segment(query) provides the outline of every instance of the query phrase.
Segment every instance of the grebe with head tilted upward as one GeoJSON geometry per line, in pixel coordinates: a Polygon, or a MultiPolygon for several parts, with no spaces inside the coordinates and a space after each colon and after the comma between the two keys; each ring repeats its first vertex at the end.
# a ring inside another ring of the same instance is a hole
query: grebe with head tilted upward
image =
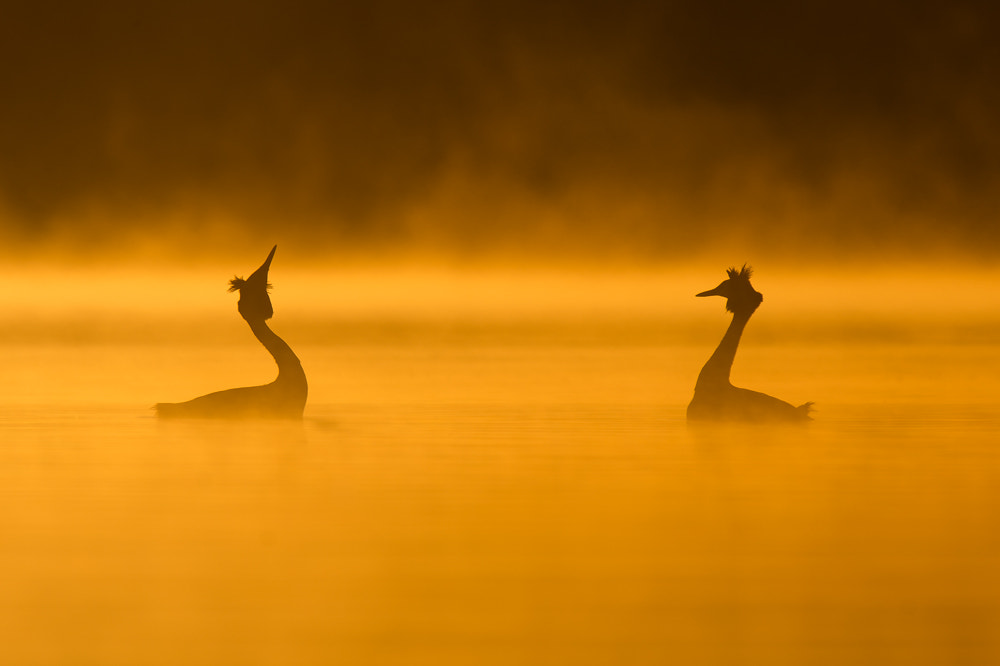
{"type": "Polygon", "coordinates": [[[738,271],[734,268],[727,269],[728,279],[714,289],[697,294],[698,297],[717,295],[727,298],[726,310],[733,313],[733,319],[720,344],[701,371],[698,377],[693,398],[687,409],[687,418],[691,421],[742,421],[747,422],[802,421],[810,419],[811,402],[796,407],[784,401],[762,393],[733,386],[730,381],[730,374],[736,351],[743,331],[751,316],[763,301],[763,296],[752,287],[750,280],[752,269],[745,265],[738,271]]]}
{"type": "Polygon", "coordinates": [[[263,264],[245,280],[238,278],[231,279],[229,291],[239,291],[238,310],[255,336],[274,358],[278,367],[278,376],[273,382],[260,386],[236,388],[212,393],[179,403],[160,403],[154,406],[160,418],[280,418],[301,419],[308,393],[306,377],[299,360],[289,346],[268,327],[266,320],[272,318],[273,310],[269,295],[268,271],[276,249],[275,245],[263,264]]]}

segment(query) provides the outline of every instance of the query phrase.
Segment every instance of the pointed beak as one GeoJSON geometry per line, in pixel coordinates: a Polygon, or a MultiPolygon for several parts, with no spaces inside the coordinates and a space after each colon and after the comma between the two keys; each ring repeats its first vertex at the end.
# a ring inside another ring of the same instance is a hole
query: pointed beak
{"type": "Polygon", "coordinates": [[[268,270],[276,249],[276,245],[271,251],[263,264],[244,281],[234,280],[237,285],[229,290],[239,289],[240,297],[238,304],[238,311],[247,321],[259,319],[270,319],[273,315],[273,308],[268,293],[268,270]]]}
{"type": "Polygon", "coordinates": [[[264,263],[252,274],[247,278],[247,282],[261,282],[266,284],[268,271],[276,250],[276,244],[270,252],[264,263]]]}
{"type": "Polygon", "coordinates": [[[696,297],[703,297],[717,295],[721,295],[719,291],[719,287],[696,294],[696,297]]]}

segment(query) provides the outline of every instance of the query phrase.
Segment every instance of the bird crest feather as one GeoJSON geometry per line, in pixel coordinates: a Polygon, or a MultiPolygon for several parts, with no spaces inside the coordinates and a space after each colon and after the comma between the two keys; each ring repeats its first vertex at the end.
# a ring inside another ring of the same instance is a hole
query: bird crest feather
{"type": "MultiPolygon", "coordinates": [[[[247,284],[247,280],[239,277],[235,277],[229,281],[228,292],[232,292],[240,290],[247,284]]],[[[266,283],[265,287],[266,291],[270,291],[273,286],[271,283],[266,283]]]]}
{"type": "Polygon", "coordinates": [[[730,267],[727,271],[728,276],[732,279],[740,279],[749,280],[752,275],[753,271],[752,267],[745,263],[739,271],[734,267],[730,267]]]}

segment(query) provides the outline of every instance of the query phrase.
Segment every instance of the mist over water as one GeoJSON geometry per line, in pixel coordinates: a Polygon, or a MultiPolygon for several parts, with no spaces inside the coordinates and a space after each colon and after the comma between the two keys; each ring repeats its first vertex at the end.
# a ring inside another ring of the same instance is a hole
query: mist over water
{"type": "Polygon", "coordinates": [[[748,9],[700,2],[437,2],[282,0],[235,7],[218,2],[5,6],[0,31],[0,653],[9,664],[923,664],[1000,662],[1000,459],[1000,275],[996,266],[1000,180],[996,8],[973,1],[938,6],[768,1],[748,9]],[[275,243],[273,328],[301,357],[310,388],[302,423],[157,421],[151,405],[273,380],[276,368],[239,316],[226,280],[250,273],[275,243]],[[697,377],[731,320],[721,299],[696,299],[746,260],[765,299],[747,327],[733,366],[733,383],[795,403],[816,402],[815,421],[799,427],[689,426],[684,417],[697,377]]]}
{"type": "Polygon", "coordinates": [[[998,12],[982,3],[874,9],[851,2],[807,8],[780,0],[751,12],[684,1],[654,8],[645,2],[598,3],[446,2],[418,9],[397,0],[328,4],[304,0],[288,3],[263,2],[238,13],[216,2],[197,7],[132,7],[118,3],[53,12],[28,4],[11,9],[0,36],[0,85],[7,101],[0,110],[0,240],[9,255],[118,256],[214,257],[279,242],[319,260],[357,256],[529,257],[540,262],[558,260],[676,261],[727,249],[775,259],[910,258],[970,256],[988,262],[997,243],[998,126],[995,72],[1000,56],[991,34],[998,12]]]}
{"type": "Polygon", "coordinates": [[[841,275],[759,270],[755,283],[766,299],[748,327],[734,366],[733,382],[798,403],[816,401],[816,420],[801,427],[688,427],[683,414],[698,372],[729,323],[721,301],[693,297],[723,278],[722,267],[660,273],[407,270],[301,271],[282,267],[280,249],[273,271],[274,329],[294,347],[309,376],[310,397],[303,423],[159,422],[148,408],[154,403],[272,379],[274,366],[240,320],[223,271],[147,272],[54,275],[50,283],[10,275],[4,310],[14,315],[0,348],[6,381],[0,394],[0,477],[6,498],[0,516],[0,637],[13,663],[194,664],[353,663],[694,663],[988,663],[1000,656],[1000,544],[992,527],[999,504],[997,347],[990,273],[841,275]]]}

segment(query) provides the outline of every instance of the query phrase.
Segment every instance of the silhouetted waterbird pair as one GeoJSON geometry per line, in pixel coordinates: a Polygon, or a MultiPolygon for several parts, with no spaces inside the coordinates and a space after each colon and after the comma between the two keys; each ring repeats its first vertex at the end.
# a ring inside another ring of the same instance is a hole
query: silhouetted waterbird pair
{"type": "MultiPolygon", "coordinates": [[[[288,345],[265,324],[274,315],[269,295],[268,271],[276,250],[275,245],[263,264],[248,279],[233,278],[228,291],[239,291],[238,310],[255,336],[273,357],[278,366],[278,376],[273,382],[260,386],[237,388],[215,392],[180,403],[159,403],[154,407],[161,418],[302,418],[308,392],[307,381],[300,361],[288,345]]],[[[764,297],[750,285],[751,269],[745,265],[741,270],[728,269],[728,279],[714,289],[697,294],[698,297],[717,295],[727,298],[726,309],[733,313],[733,319],[721,342],[699,375],[687,415],[689,421],[799,421],[809,419],[810,402],[798,407],[765,394],[735,387],[730,382],[730,372],[743,330],[764,297]]]]}

